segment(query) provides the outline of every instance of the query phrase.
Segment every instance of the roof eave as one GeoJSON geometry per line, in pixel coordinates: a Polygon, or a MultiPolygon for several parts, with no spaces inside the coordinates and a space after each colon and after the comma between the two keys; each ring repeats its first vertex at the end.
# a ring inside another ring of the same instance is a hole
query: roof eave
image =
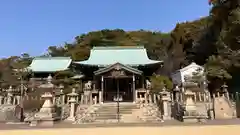
{"type": "Polygon", "coordinates": [[[51,73],[56,72],[69,70],[69,68],[64,68],[66,69],[56,70],[34,70],[31,69],[30,68],[31,72],[36,73],[45,73],[43,72],[47,73],[51,73]]]}
{"type": "MultiPolygon", "coordinates": [[[[109,66],[114,64],[92,64],[82,63],[87,61],[86,59],[86,61],[74,62],[73,63],[81,65],[96,66],[100,67],[104,67],[109,66]]],[[[151,63],[147,63],[133,64],[123,64],[129,66],[134,66],[132,67],[137,66],[144,66],[158,64],[163,63],[163,61],[155,61],[151,63]]]]}

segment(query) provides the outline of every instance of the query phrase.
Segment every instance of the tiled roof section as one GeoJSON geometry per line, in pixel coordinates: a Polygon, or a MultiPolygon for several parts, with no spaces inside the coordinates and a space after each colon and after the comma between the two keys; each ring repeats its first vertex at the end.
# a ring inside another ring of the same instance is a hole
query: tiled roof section
{"type": "Polygon", "coordinates": [[[76,62],[74,63],[86,65],[101,66],[106,66],[111,65],[116,63],[120,63],[125,65],[132,66],[147,65],[152,64],[161,63],[162,61],[151,60],[148,58],[146,49],[142,46],[118,46],[114,47],[93,47],[90,52],[90,56],[88,60],[76,62]]]}
{"type": "Polygon", "coordinates": [[[34,58],[32,62],[28,68],[34,72],[53,72],[67,70],[69,67],[72,61],[70,57],[38,57],[34,58]]]}

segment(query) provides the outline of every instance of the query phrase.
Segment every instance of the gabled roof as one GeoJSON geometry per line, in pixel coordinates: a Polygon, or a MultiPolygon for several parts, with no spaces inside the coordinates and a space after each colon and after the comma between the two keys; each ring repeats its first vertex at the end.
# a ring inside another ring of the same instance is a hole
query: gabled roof
{"type": "Polygon", "coordinates": [[[177,73],[178,72],[183,72],[188,70],[192,68],[196,68],[195,67],[202,69],[203,71],[204,69],[205,68],[199,65],[194,62],[193,62],[187,66],[172,73],[173,74],[177,73]]]}
{"type": "Polygon", "coordinates": [[[115,64],[108,66],[104,68],[98,70],[93,73],[96,75],[100,75],[100,74],[108,72],[114,69],[120,70],[118,69],[123,69],[127,71],[131,72],[135,74],[141,75],[142,73],[142,71],[138,70],[138,69],[127,66],[120,63],[115,63],[115,64]]]}
{"type": "Polygon", "coordinates": [[[162,61],[151,60],[148,58],[146,49],[142,46],[116,46],[114,47],[93,47],[90,52],[90,56],[88,60],[76,62],[75,63],[79,64],[97,66],[102,67],[110,65],[117,63],[120,63],[125,65],[132,66],[147,65],[152,64],[161,63],[162,61]]]}
{"type": "Polygon", "coordinates": [[[192,62],[192,63],[185,67],[179,70],[181,72],[183,72],[189,69],[196,67],[202,69],[203,69],[203,67],[199,65],[194,62],[192,62]]]}
{"type": "Polygon", "coordinates": [[[60,71],[67,70],[70,65],[72,61],[70,57],[37,57],[33,59],[32,62],[28,68],[29,69],[33,72],[55,72],[60,71]]]}

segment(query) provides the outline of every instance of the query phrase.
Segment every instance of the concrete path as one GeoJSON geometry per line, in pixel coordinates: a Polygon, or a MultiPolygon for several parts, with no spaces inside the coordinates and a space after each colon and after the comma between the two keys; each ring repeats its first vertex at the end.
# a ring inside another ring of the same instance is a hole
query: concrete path
{"type": "Polygon", "coordinates": [[[173,127],[177,126],[181,127],[190,126],[206,126],[229,125],[239,125],[240,127],[240,119],[233,119],[231,120],[213,120],[209,121],[206,123],[185,123],[173,120],[174,121],[168,121],[161,123],[148,123],[150,122],[144,123],[118,123],[100,124],[75,124],[64,122],[63,122],[56,124],[52,127],[31,127],[26,124],[10,124],[0,123],[0,130],[7,130],[26,129],[46,129],[59,128],[57,129],[64,128],[106,128],[125,127],[173,127]]]}

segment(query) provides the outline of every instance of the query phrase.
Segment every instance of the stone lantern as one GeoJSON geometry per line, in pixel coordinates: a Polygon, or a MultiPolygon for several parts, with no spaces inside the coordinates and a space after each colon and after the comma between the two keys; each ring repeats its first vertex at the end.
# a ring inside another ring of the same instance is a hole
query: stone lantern
{"type": "Polygon", "coordinates": [[[43,105],[39,112],[35,114],[35,120],[40,122],[39,125],[44,126],[51,126],[53,125],[55,120],[57,119],[57,115],[56,112],[55,107],[52,102],[53,95],[49,92],[45,92],[41,97],[45,100],[43,105]]]}
{"type": "Polygon", "coordinates": [[[40,122],[38,124],[42,126],[51,126],[53,125],[55,120],[59,119],[59,117],[58,117],[55,109],[55,105],[53,103],[53,99],[54,95],[51,93],[53,93],[54,85],[52,83],[52,78],[50,74],[47,79],[47,83],[45,84],[40,85],[39,88],[41,88],[45,91],[44,92],[41,97],[43,98],[44,102],[44,103],[41,108],[39,112],[35,114],[33,122],[34,121],[40,122]]]}
{"type": "Polygon", "coordinates": [[[7,104],[12,104],[12,100],[13,94],[12,95],[13,89],[11,85],[8,90],[7,88],[7,104]]]}
{"type": "Polygon", "coordinates": [[[68,94],[68,97],[70,97],[70,100],[68,101],[70,104],[70,116],[66,119],[70,121],[75,121],[75,106],[77,102],[76,97],[77,99],[78,93],[77,95],[76,90],[77,89],[73,88],[71,93],[68,94]]]}
{"type": "Polygon", "coordinates": [[[221,89],[222,87],[222,91],[221,92],[223,93],[220,93],[228,99],[229,99],[228,87],[226,84],[222,85],[221,89]]]}
{"type": "Polygon", "coordinates": [[[170,92],[167,91],[165,87],[164,87],[162,91],[163,92],[160,92],[161,97],[162,101],[162,105],[163,109],[162,107],[163,113],[163,120],[167,120],[171,119],[171,107],[170,106],[171,96],[170,92]]]}

